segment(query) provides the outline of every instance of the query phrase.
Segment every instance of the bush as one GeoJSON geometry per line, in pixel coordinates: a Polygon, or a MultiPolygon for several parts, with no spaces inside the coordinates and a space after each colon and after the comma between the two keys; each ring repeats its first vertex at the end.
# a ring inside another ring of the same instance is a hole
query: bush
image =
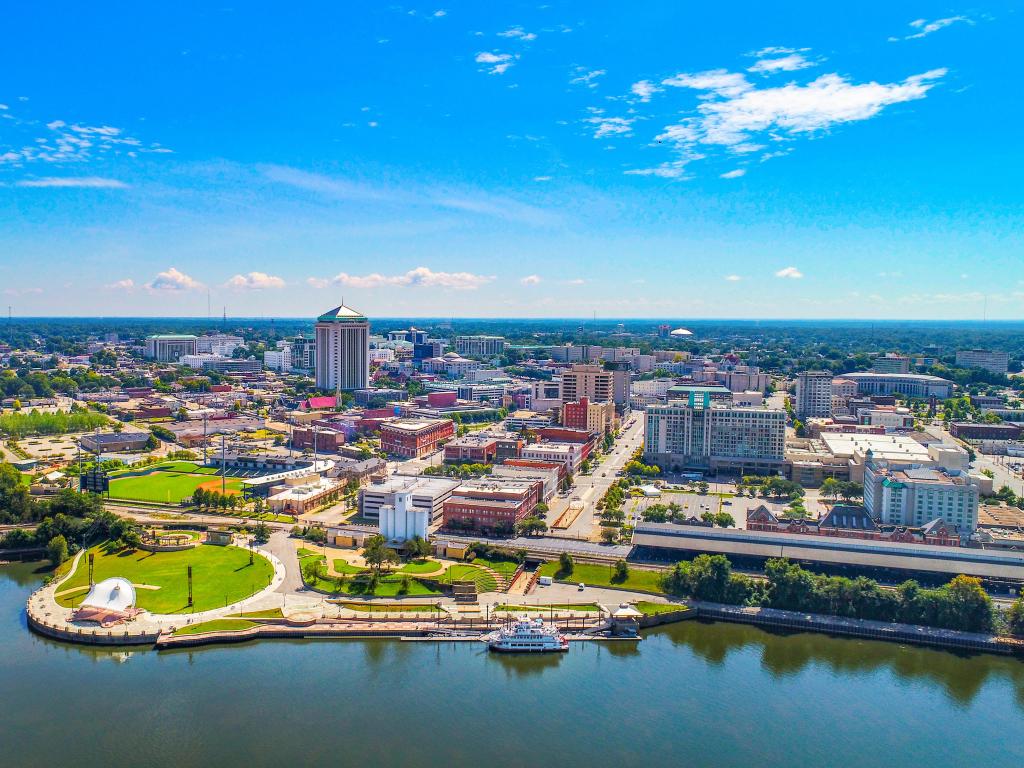
{"type": "Polygon", "coordinates": [[[574,561],[571,555],[567,552],[562,552],[559,557],[559,570],[560,574],[567,576],[572,574],[574,569],[574,561]]]}

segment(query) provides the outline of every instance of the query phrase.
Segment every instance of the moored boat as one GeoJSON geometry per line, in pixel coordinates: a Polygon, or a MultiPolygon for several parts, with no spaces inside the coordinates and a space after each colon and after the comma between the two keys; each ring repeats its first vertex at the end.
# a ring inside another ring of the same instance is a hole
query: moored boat
{"type": "Polygon", "coordinates": [[[483,637],[490,650],[498,652],[516,653],[561,652],[567,651],[569,642],[554,625],[546,624],[540,619],[530,619],[523,617],[483,637]]]}

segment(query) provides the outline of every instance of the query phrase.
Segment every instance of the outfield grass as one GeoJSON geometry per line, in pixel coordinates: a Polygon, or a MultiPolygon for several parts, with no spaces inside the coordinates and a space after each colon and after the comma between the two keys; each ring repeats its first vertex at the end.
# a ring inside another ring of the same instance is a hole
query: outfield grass
{"type": "Polygon", "coordinates": [[[436,561],[425,559],[409,561],[398,570],[399,573],[414,574],[429,574],[438,571],[442,568],[442,564],[436,561]]]}
{"type": "MultiPolygon", "coordinates": [[[[219,479],[208,474],[190,474],[158,470],[146,474],[127,477],[112,478],[110,482],[110,494],[112,498],[171,503],[178,503],[192,496],[196,489],[205,484],[208,490],[221,491],[221,483],[219,479]]],[[[228,494],[240,494],[242,490],[241,480],[233,478],[227,478],[224,484],[228,494]]]]}
{"type": "MultiPolygon", "coordinates": [[[[117,576],[125,578],[134,584],[160,587],[156,589],[136,588],[137,606],[156,614],[198,612],[237,602],[268,586],[274,573],[273,565],[259,554],[255,555],[253,565],[249,565],[249,551],[241,548],[201,544],[195,548],[176,552],[111,551],[102,545],[88,550],[95,554],[94,582],[117,576]],[[193,607],[187,606],[187,568],[190,564],[193,570],[193,607]]],[[[83,555],[74,574],[60,586],[60,591],[88,585],[87,555],[83,555]]],[[[77,593],[57,599],[62,606],[69,607],[73,596],[79,603],[84,594],[77,593]]]]}
{"type": "Polygon", "coordinates": [[[625,581],[612,581],[613,571],[611,566],[577,563],[571,574],[564,574],[559,571],[560,566],[557,560],[543,564],[538,570],[541,576],[550,576],[559,581],[570,583],[583,583],[589,586],[600,586],[660,594],[664,594],[660,584],[662,572],[631,568],[625,581]]]}
{"type": "Polygon", "coordinates": [[[258,623],[242,619],[226,618],[224,619],[217,619],[186,626],[176,630],[174,635],[191,635],[209,632],[224,631],[235,631],[247,629],[258,625],[258,623]]]}

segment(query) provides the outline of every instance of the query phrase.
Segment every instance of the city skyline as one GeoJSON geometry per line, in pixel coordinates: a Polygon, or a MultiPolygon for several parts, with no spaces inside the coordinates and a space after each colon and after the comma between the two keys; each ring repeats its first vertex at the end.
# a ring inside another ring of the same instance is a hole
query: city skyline
{"type": "MultiPolygon", "coordinates": [[[[641,13],[614,5],[515,5],[483,10],[464,3],[406,6],[312,7],[303,18],[273,18],[265,7],[239,11],[183,7],[165,18],[93,17],[71,6],[47,22],[49,44],[14,38],[0,56],[11,77],[0,89],[0,248],[5,275],[0,298],[17,316],[173,316],[312,317],[343,299],[371,317],[731,318],[814,319],[1017,319],[1024,301],[1024,270],[1020,258],[1020,151],[1011,137],[1023,107],[1005,95],[1015,87],[1007,53],[1021,29],[1012,4],[996,2],[977,8],[896,8],[871,3],[853,18],[814,6],[749,9],[743,14],[654,3],[641,13]]],[[[38,26],[38,10],[17,9],[11,25],[38,26]]]]}

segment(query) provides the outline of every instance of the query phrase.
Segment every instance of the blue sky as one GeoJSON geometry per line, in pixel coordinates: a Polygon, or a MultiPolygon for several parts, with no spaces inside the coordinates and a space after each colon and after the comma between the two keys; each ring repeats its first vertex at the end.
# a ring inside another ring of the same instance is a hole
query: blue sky
{"type": "Polygon", "coordinates": [[[932,3],[790,3],[700,4],[677,1],[635,3],[386,3],[190,4],[21,5],[5,10],[6,42],[0,52],[0,299],[22,315],[206,315],[207,301],[233,315],[312,316],[343,299],[370,315],[690,317],[1005,318],[1021,318],[1024,305],[1023,186],[1019,65],[1020,15],[1008,1],[963,7],[932,3]]]}

